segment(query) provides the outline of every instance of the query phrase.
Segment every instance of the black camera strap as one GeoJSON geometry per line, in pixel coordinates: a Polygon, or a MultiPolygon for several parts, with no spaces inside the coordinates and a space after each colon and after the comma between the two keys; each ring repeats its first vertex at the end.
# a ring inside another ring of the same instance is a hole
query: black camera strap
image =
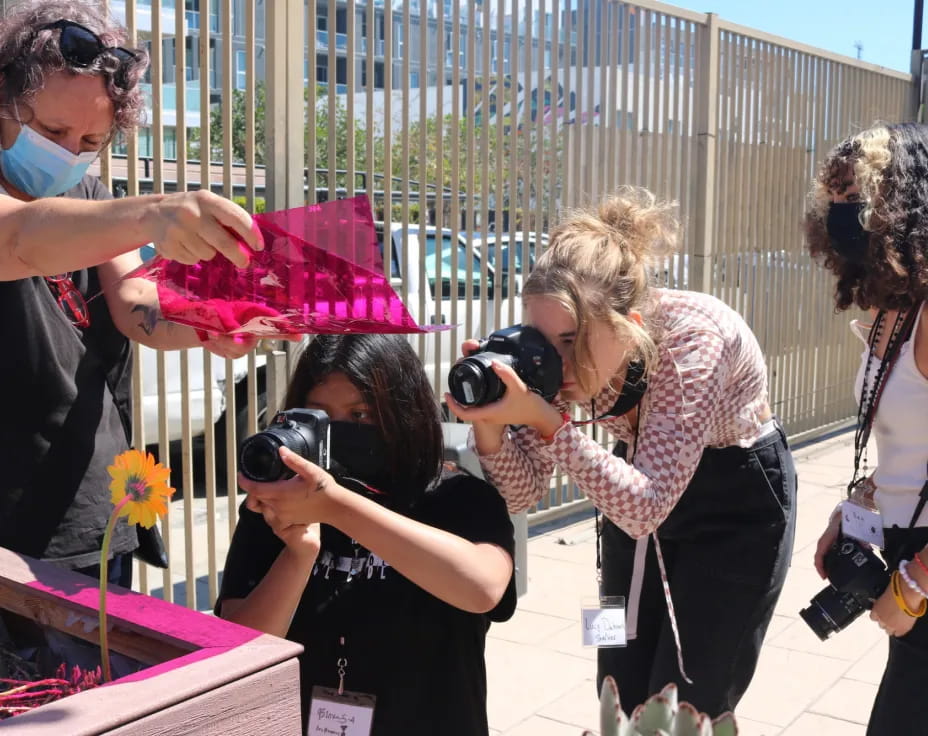
{"type": "MultiPolygon", "coordinates": [[[[635,360],[628,363],[621,391],[611,409],[599,416],[595,416],[595,403],[591,400],[591,420],[573,422],[575,425],[592,424],[604,419],[622,416],[639,404],[647,389],[648,383],[644,362],[640,360],[635,360]]],[[[594,515],[596,535],[596,565],[597,581],[602,589],[601,558],[601,529],[598,510],[594,505],[594,515]]],[[[629,464],[633,465],[638,442],[638,422],[634,428],[633,449],[631,458],[624,458],[629,464]]]]}
{"type": "Polygon", "coordinates": [[[917,521],[923,510],[928,499],[928,480],[926,480],[919,494],[919,499],[917,503],[908,528],[914,528],[917,521]]]}
{"type": "Polygon", "coordinates": [[[897,312],[890,337],[887,343],[883,358],[878,366],[871,385],[869,380],[874,361],[879,360],[876,356],[876,348],[882,334],[886,318],[886,310],[880,310],[872,327],[869,338],[869,350],[862,383],[854,442],[855,449],[853,477],[847,487],[848,497],[863,479],[860,475],[861,463],[866,467],[866,450],[879,401],[891,371],[900,353],[902,346],[910,336],[920,309],[920,303],[905,313],[901,311],[897,312]]]}
{"type": "Polygon", "coordinates": [[[648,382],[643,361],[635,360],[628,363],[622,388],[612,407],[604,413],[597,416],[595,410],[595,402],[591,400],[590,414],[592,418],[587,420],[572,421],[575,426],[581,426],[598,422],[605,419],[620,417],[632,410],[640,403],[648,387],[648,382]]]}
{"type": "MultiPolygon", "coordinates": [[[[599,586],[599,592],[602,596],[602,570],[601,545],[602,533],[598,506],[597,508],[594,504],[594,519],[596,538],[596,557],[595,561],[597,582],[599,586]]],[[[634,426],[632,451],[631,456],[627,458],[627,445],[620,443],[613,449],[613,454],[626,461],[628,464],[633,466],[638,447],[638,441],[639,437],[638,424],[634,426]],[[621,447],[625,447],[626,451],[623,456],[616,451],[621,447]]],[[[594,440],[596,439],[595,434],[596,429],[594,427],[594,440]]]]}
{"type": "MultiPolygon", "coordinates": [[[[872,327],[869,338],[869,350],[862,383],[855,436],[854,474],[847,490],[849,497],[857,485],[865,479],[860,477],[861,463],[866,467],[866,450],[879,402],[891,372],[901,352],[902,345],[910,339],[923,303],[918,303],[906,312],[897,312],[890,337],[887,343],[883,358],[875,374],[872,385],[868,386],[870,373],[876,354],[876,347],[881,336],[886,317],[886,310],[880,310],[872,327]]],[[[928,478],[919,493],[919,498],[908,528],[914,527],[928,500],[928,478]]],[[[928,477],[928,466],[926,466],[926,477],[928,477]]]]}

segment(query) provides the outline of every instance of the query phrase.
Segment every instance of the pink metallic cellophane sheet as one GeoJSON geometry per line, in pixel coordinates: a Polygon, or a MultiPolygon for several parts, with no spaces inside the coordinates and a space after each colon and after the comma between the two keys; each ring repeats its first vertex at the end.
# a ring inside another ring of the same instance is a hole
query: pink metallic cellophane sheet
{"type": "Polygon", "coordinates": [[[241,270],[222,256],[192,266],[156,257],[131,273],[127,278],[140,277],[156,282],[163,318],[174,322],[224,335],[251,334],[267,337],[306,333],[318,334],[349,333],[415,333],[446,329],[442,326],[420,326],[413,319],[383,273],[383,264],[367,196],[358,197],[254,216],[255,225],[264,236],[265,250],[251,254],[249,266],[241,270]]]}

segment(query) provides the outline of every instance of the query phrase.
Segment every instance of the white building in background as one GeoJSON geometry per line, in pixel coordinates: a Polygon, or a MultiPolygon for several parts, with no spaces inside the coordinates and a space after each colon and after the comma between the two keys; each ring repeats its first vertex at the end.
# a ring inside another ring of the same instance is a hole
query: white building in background
{"type": "MultiPolygon", "coordinates": [[[[319,0],[313,25],[315,56],[304,60],[304,81],[326,86],[334,83],[339,94],[347,96],[348,64],[354,64],[354,78],[358,90],[375,89],[382,94],[387,80],[386,65],[390,64],[393,90],[408,84],[413,89],[436,87],[440,77],[444,87],[451,87],[455,68],[465,77],[469,54],[473,53],[474,75],[508,73],[511,65],[512,37],[515,32],[519,66],[525,65],[525,45],[530,35],[532,69],[536,67],[541,53],[546,67],[550,67],[552,50],[559,47],[552,39],[553,15],[548,12],[543,19],[538,11],[528,26],[523,18],[514,28],[511,15],[497,21],[495,1],[489,0],[490,23],[485,26],[482,0],[474,0],[474,23],[471,29],[468,0],[459,0],[460,21],[456,27],[452,18],[456,8],[451,0],[408,1],[392,0],[389,13],[385,0],[374,0],[374,24],[368,29],[368,0],[357,0],[354,5],[354,42],[348,41],[348,2],[337,0],[334,17],[329,15],[329,2],[319,0]],[[421,23],[427,23],[426,54],[421,50],[421,23]],[[490,66],[483,70],[484,43],[489,43],[490,66]],[[374,54],[373,78],[368,80],[368,53],[374,54]],[[454,54],[454,31],[459,30],[460,49],[456,59],[454,54]],[[385,48],[388,23],[392,30],[392,49],[385,48]],[[404,22],[407,4],[409,20],[408,38],[404,38],[404,22]],[[498,58],[498,33],[503,33],[503,54],[498,58]],[[441,60],[436,57],[440,37],[444,50],[441,60]],[[410,72],[403,76],[407,55],[410,72]],[[444,15],[439,29],[439,10],[444,15]]],[[[165,158],[176,157],[177,81],[182,78],[186,83],[185,125],[193,129],[201,126],[200,85],[207,82],[212,103],[218,104],[221,98],[223,56],[219,4],[212,0],[208,17],[202,17],[200,0],[161,0],[162,59],[162,114],[165,158]],[[176,68],[176,15],[183,1],[185,60],[183,75],[176,68]],[[200,66],[200,45],[203,32],[209,33],[209,67],[205,75],[200,66]]],[[[245,36],[245,0],[232,0],[233,88],[244,90],[248,55],[245,36]]],[[[264,64],[266,0],[256,0],[254,61],[258,80],[264,79],[264,64]]],[[[152,0],[135,0],[135,20],[139,43],[151,46],[152,0]]],[[[152,156],[150,131],[142,129],[139,138],[140,157],[152,156]]],[[[113,15],[125,23],[127,0],[113,0],[110,5],[113,15]]]]}

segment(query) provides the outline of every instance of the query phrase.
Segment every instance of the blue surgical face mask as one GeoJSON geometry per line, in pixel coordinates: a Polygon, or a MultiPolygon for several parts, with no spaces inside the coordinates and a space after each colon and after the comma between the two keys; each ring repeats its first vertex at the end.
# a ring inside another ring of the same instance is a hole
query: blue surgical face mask
{"type": "Polygon", "coordinates": [[[0,170],[10,184],[26,194],[38,198],[56,196],[69,190],[78,184],[97,157],[97,152],[74,154],[38,133],[27,125],[20,122],[21,128],[12,146],[7,149],[0,149],[0,170]]]}

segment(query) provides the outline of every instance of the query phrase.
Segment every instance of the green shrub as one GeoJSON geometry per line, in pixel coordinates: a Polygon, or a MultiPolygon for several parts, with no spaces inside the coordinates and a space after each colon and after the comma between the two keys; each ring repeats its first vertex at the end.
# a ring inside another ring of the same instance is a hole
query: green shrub
{"type": "MultiPolygon", "coordinates": [[[[253,214],[258,214],[266,212],[266,200],[262,197],[255,197],[254,204],[255,205],[253,214]]],[[[246,197],[242,196],[234,196],[233,201],[243,208],[247,210],[246,197]]]]}

